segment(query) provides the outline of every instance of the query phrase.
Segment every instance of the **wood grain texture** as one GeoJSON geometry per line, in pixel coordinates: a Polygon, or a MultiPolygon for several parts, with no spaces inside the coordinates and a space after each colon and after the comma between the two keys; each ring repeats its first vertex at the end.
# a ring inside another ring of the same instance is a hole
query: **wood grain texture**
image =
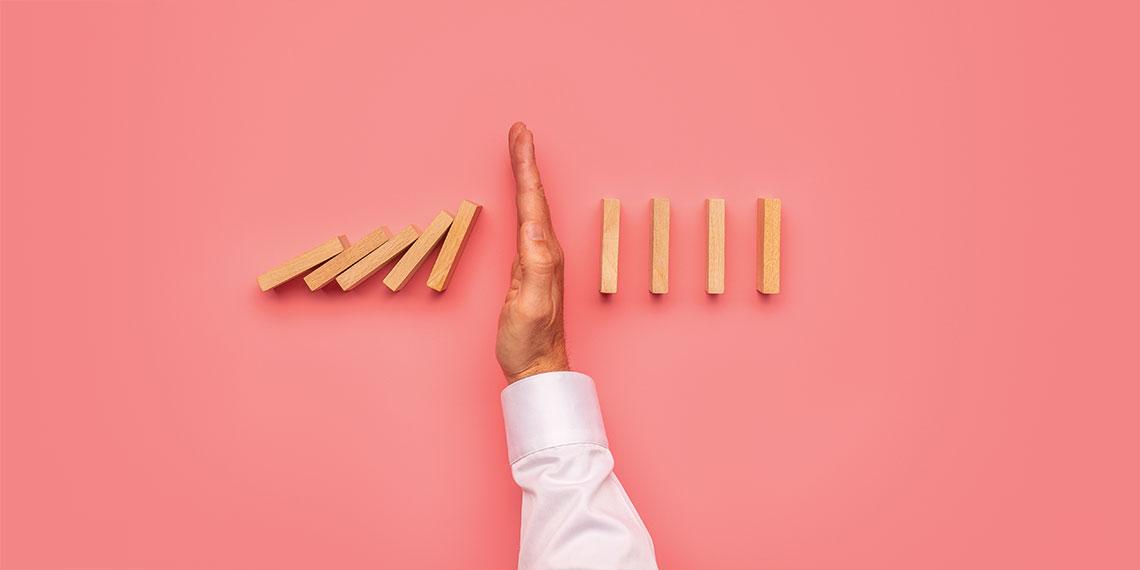
{"type": "Polygon", "coordinates": [[[711,294],[723,294],[725,286],[725,200],[718,198],[710,198],[706,200],[707,222],[707,272],[706,293],[711,294]]]}
{"type": "Polygon", "coordinates": [[[433,266],[427,282],[428,287],[438,292],[443,292],[447,288],[454,273],[475,223],[483,207],[468,200],[463,200],[460,205],[433,266]]]}
{"type": "Polygon", "coordinates": [[[399,291],[406,285],[430,253],[441,240],[453,222],[454,218],[451,214],[442,210],[432,221],[396,264],[382,282],[393,291],[399,291]]]}
{"type": "Polygon", "coordinates": [[[650,292],[656,294],[664,294],[668,292],[669,286],[669,244],[670,222],[670,204],[668,198],[652,198],[652,231],[650,292]]]}
{"type": "Polygon", "coordinates": [[[311,291],[316,291],[331,282],[341,273],[388,240],[391,236],[390,232],[386,226],[381,226],[350,247],[346,249],[307,275],[304,279],[311,291]]]}
{"type": "Polygon", "coordinates": [[[620,218],[620,201],[616,199],[604,198],[602,202],[603,213],[602,218],[601,269],[600,293],[608,294],[618,293],[618,277],[620,218]]]}
{"type": "Polygon", "coordinates": [[[257,281],[261,290],[265,292],[301,275],[307,271],[344,251],[350,245],[346,236],[342,235],[331,239],[309,250],[258,276],[257,281]]]}
{"type": "Polygon", "coordinates": [[[339,286],[345,291],[351,290],[357,286],[395,258],[414,243],[421,233],[414,225],[409,225],[370,253],[358,261],[336,277],[339,286]]]}
{"type": "Polygon", "coordinates": [[[757,290],[764,294],[776,294],[780,292],[780,266],[781,200],[774,198],[759,198],[757,206],[757,265],[756,272],[757,290]]]}

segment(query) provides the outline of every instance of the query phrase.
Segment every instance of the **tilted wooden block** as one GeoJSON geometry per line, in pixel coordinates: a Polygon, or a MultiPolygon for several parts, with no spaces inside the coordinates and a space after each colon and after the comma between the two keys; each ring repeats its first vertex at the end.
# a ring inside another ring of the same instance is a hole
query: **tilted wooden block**
{"type": "Polygon", "coordinates": [[[459,207],[429,276],[427,284],[429,288],[439,292],[446,290],[465,247],[471,232],[481,210],[482,206],[467,200],[463,200],[459,207]]]}
{"type": "Polygon", "coordinates": [[[725,285],[725,200],[718,198],[708,198],[706,202],[708,233],[707,240],[707,274],[706,293],[711,294],[723,294],[725,285]]]}
{"type": "Polygon", "coordinates": [[[650,292],[656,294],[664,294],[668,292],[669,284],[669,244],[670,206],[668,198],[652,198],[652,238],[651,261],[651,277],[650,292]]]}
{"type": "Polygon", "coordinates": [[[618,275],[620,218],[620,201],[616,199],[604,198],[602,202],[603,211],[601,257],[601,273],[600,292],[608,294],[616,293],[618,289],[618,275]]]}
{"type": "Polygon", "coordinates": [[[276,287],[302,274],[325,261],[337,255],[350,245],[346,236],[341,235],[311,249],[299,255],[275,268],[264,273],[257,278],[258,285],[263,292],[276,287]]]}
{"type": "Polygon", "coordinates": [[[382,226],[368,234],[358,242],[323,264],[305,277],[305,281],[311,291],[315,291],[323,287],[335,279],[337,275],[341,273],[368,254],[387,241],[392,236],[386,226],[382,226]]]}
{"type": "Polygon", "coordinates": [[[383,281],[386,286],[393,291],[399,291],[406,285],[430,253],[443,237],[454,220],[451,214],[442,210],[425,229],[416,241],[396,264],[383,281]]]}
{"type": "Polygon", "coordinates": [[[757,290],[764,294],[777,294],[780,290],[780,264],[781,200],[773,198],[760,198],[757,204],[757,267],[756,272],[757,290]]]}
{"type": "Polygon", "coordinates": [[[409,225],[337,276],[336,280],[343,290],[348,291],[354,288],[364,281],[414,243],[421,233],[414,225],[409,225]]]}

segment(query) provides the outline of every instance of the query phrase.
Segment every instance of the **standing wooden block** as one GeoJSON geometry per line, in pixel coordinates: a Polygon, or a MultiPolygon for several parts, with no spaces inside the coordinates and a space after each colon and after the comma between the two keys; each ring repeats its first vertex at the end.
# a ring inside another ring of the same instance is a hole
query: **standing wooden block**
{"type": "Polygon", "coordinates": [[[336,280],[344,291],[349,291],[368,278],[414,243],[421,233],[413,224],[408,226],[337,276],[336,280]]]}
{"type": "Polygon", "coordinates": [[[757,290],[764,294],[777,294],[780,290],[780,264],[781,200],[774,198],[762,198],[758,200],[757,219],[757,290]]]}
{"type": "Polygon", "coordinates": [[[668,292],[669,284],[669,242],[670,206],[668,198],[652,198],[652,240],[651,263],[651,277],[650,292],[656,294],[664,294],[668,292]]]}
{"type": "Polygon", "coordinates": [[[260,289],[264,292],[276,287],[302,274],[316,266],[340,253],[350,245],[346,237],[341,235],[311,249],[299,255],[275,268],[264,273],[257,278],[260,289]]]}
{"type": "Polygon", "coordinates": [[[443,292],[447,288],[478,216],[483,206],[464,199],[460,205],[442,246],[428,279],[428,287],[438,292],[443,292]]]}
{"type": "Polygon", "coordinates": [[[403,288],[426,259],[429,254],[444,236],[454,220],[451,214],[442,210],[432,221],[384,279],[384,284],[393,291],[398,291],[403,288]]]}
{"type": "Polygon", "coordinates": [[[603,212],[601,258],[601,274],[600,293],[613,294],[618,290],[619,235],[620,231],[620,201],[616,199],[604,198],[602,202],[603,212]]]}
{"type": "Polygon", "coordinates": [[[358,242],[323,264],[304,278],[311,291],[316,291],[331,282],[336,276],[344,271],[392,237],[387,227],[383,226],[368,234],[358,242]]]}
{"type": "Polygon", "coordinates": [[[723,294],[725,285],[725,200],[718,198],[708,198],[706,202],[708,233],[707,240],[707,274],[706,293],[711,294],[723,294]]]}

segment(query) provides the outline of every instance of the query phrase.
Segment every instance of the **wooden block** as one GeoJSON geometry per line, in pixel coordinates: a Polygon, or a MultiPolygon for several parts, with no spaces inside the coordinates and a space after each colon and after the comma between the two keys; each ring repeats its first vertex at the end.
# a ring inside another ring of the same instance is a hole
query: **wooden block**
{"type": "Polygon", "coordinates": [[[447,211],[441,211],[431,222],[384,279],[383,283],[393,291],[399,291],[406,285],[434,248],[444,236],[454,219],[447,211]]]}
{"type": "Polygon", "coordinates": [[[368,234],[358,242],[326,262],[304,278],[311,291],[316,291],[331,282],[336,276],[344,271],[388,240],[392,236],[385,225],[368,234]]]}
{"type": "Polygon", "coordinates": [[[619,235],[620,231],[620,201],[616,199],[604,198],[602,202],[603,211],[601,257],[601,274],[600,293],[613,294],[618,290],[619,235]]]}
{"type": "Polygon", "coordinates": [[[706,293],[711,294],[723,294],[725,285],[725,200],[718,198],[708,198],[706,202],[708,233],[707,240],[707,274],[706,293]]]}
{"type": "Polygon", "coordinates": [[[669,282],[669,243],[670,207],[668,198],[652,198],[652,239],[651,262],[651,277],[650,292],[656,294],[664,294],[668,292],[669,282]]]}
{"type": "Polygon", "coordinates": [[[350,245],[346,237],[341,235],[311,249],[264,273],[257,278],[258,285],[263,292],[276,287],[302,274],[325,261],[337,255],[350,245]]]}
{"type": "Polygon", "coordinates": [[[482,206],[467,200],[463,200],[459,207],[429,276],[427,283],[428,287],[438,292],[443,292],[447,287],[453,275],[471,232],[481,210],[482,206]]]}
{"type": "Polygon", "coordinates": [[[757,273],[756,278],[758,291],[764,294],[777,294],[780,290],[780,264],[781,200],[774,198],[762,198],[758,200],[757,217],[757,273]]]}
{"type": "Polygon", "coordinates": [[[408,226],[337,276],[336,280],[343,290],[348,291],[354,288],[396,257],[415,242],[421,233],[413,224],[408,226]]]}

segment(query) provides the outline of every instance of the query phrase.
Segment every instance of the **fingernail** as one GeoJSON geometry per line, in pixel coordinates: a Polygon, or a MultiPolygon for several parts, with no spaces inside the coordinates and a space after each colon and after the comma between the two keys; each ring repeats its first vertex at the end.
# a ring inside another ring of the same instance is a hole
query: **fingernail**
{"type": "Polygon", "coordinates": [[[533,241],[540,241],[545,239],[545,235],[544,228],[539,224],[535,222],[529,222],[524,225],[524,231],[527,238],[533,241]]]}

